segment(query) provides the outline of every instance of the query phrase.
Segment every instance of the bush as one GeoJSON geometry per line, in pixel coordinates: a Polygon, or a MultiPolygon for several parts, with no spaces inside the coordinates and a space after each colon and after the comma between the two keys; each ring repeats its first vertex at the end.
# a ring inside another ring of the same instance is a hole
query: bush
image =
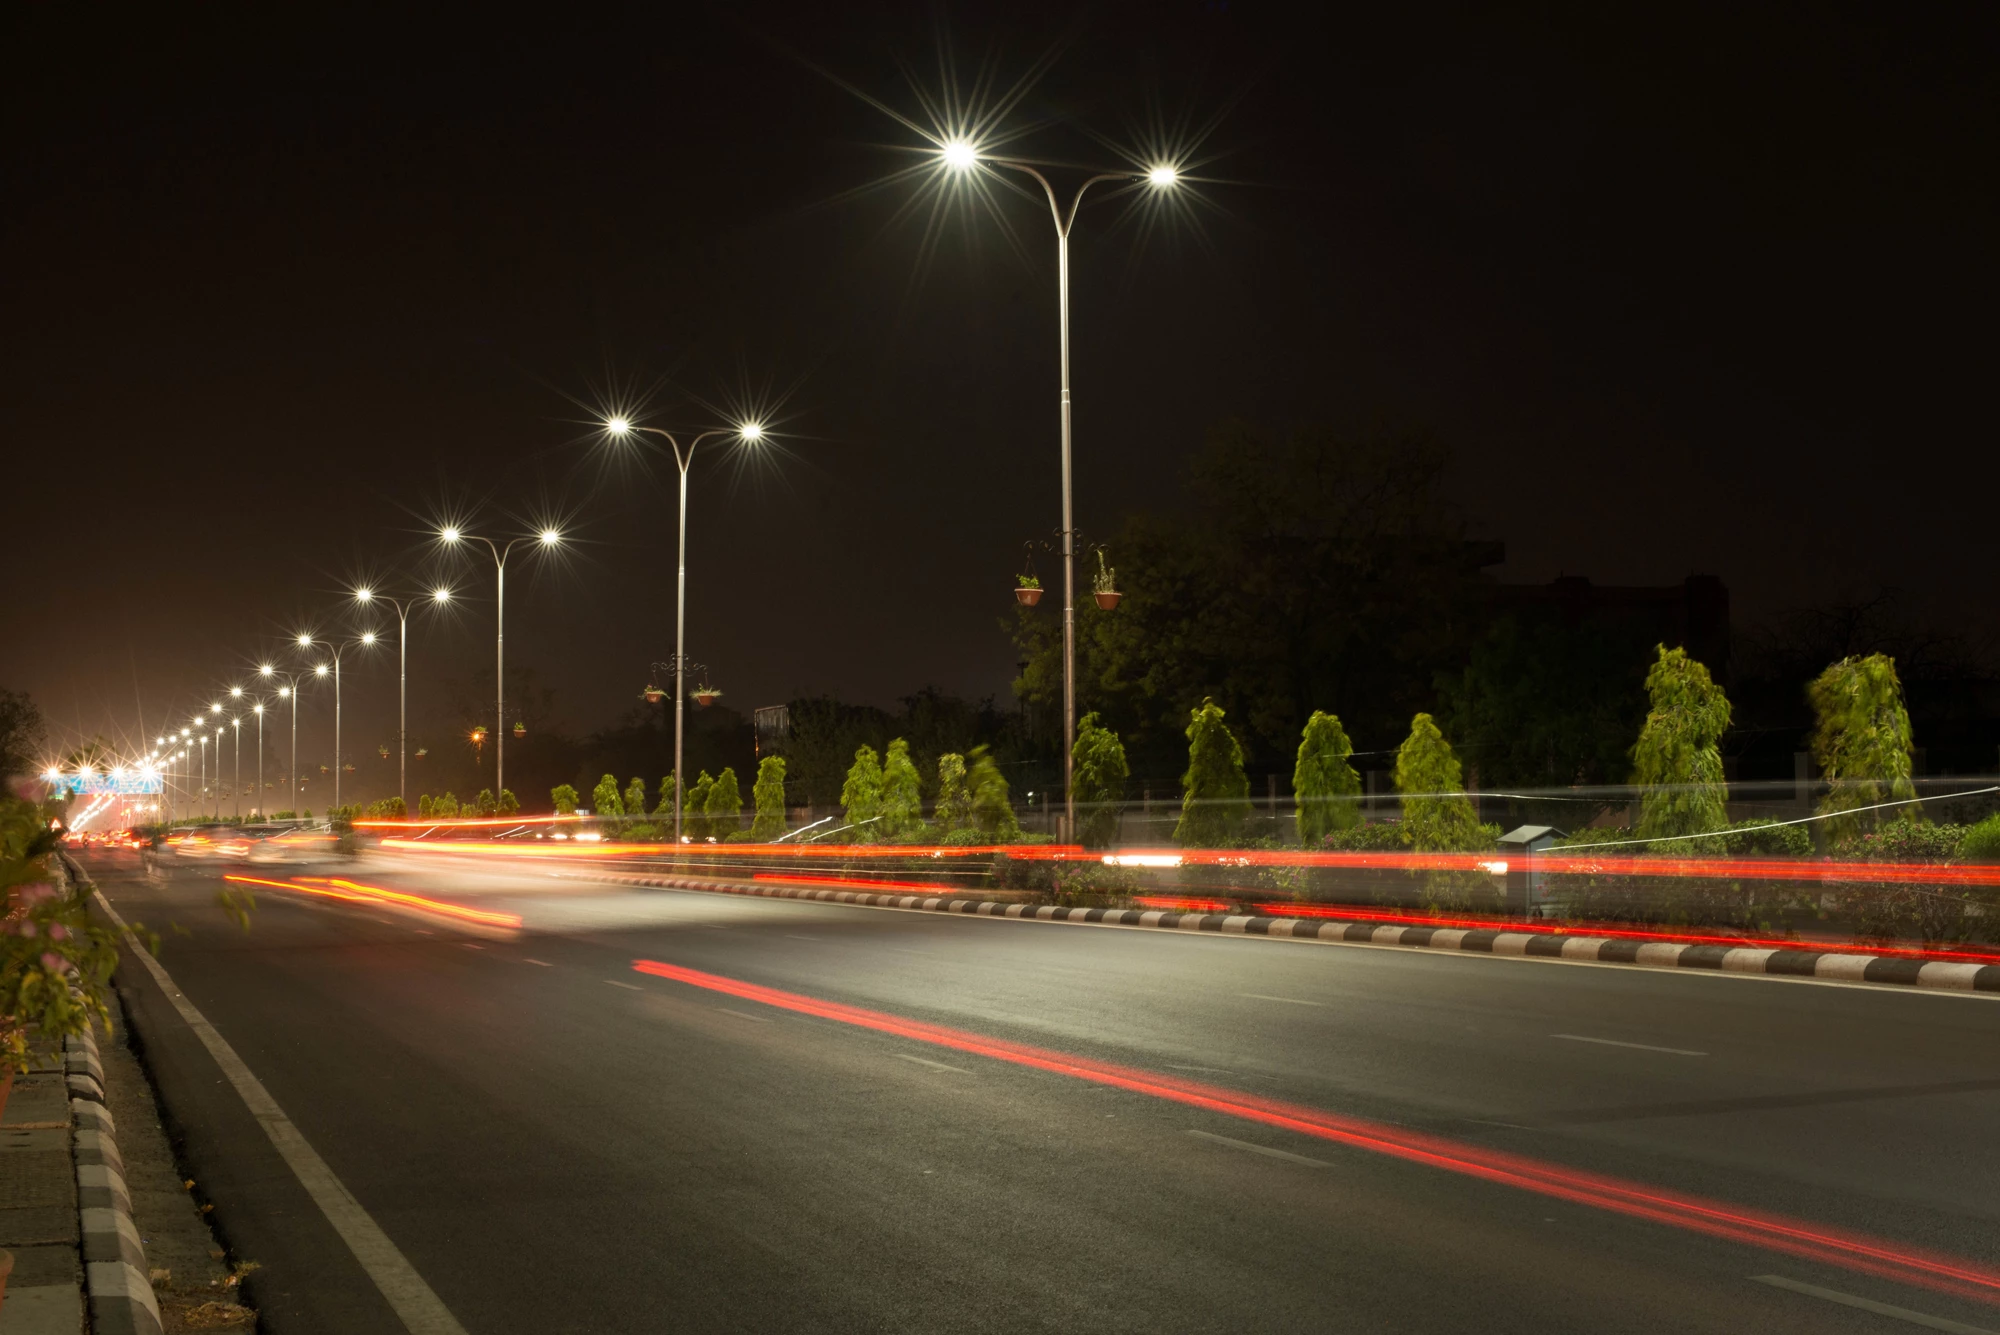
{"type": "Polygon", "coordinates": [[[1727,827],[1727,790],[1718,743],[1731,722],[1731,705],[1704,665],[1688,656],[1683,649],[1659,647],[1657,660],[1645,679],[1651,707],[1633,752],[1636,782],[1644,787],[1639,833],[1647,838],[1703,833],[1727,827]]]}
{"type": "Polygon", "coordinates": [[[882,839],[897,842],[922,831],[922,800],[919,774],[909,755],[907,740],[897,738],[890,743],[883,762],[880,783],[880,820],[878,824],[882,839]]]}
{"type": "Polygon", "coordinates": [[[1361,780],[1348,761],[1353,749],[1338,716],[1315,710],[1304,727],[1297,755],[1293,784],[1297,807],[1296,819],[1301,844],[1306,847],[1324,846],[1328,836],[1357,826],[1362,816],[1354,799],[1362,790],[1361,780]]]}
{"type": "Polygon", "coordinates": [[[767,756],[760,761],[752,792],[755,811],[753,823],[745,838],[757,842],[770,842],[786,832],[786,815],[784,786],[786,774],[786,761],[780,756],[767,756]]]}
{"type": "Polygon", "coordinates": [[[1968,832],[1967,826],[1896,821],[1885,824],[1878,832],[1852,835],[1834,844],[1834,856],[1848,860],[1891,862],[1949,862],[1959,858],[1968,832]]]}
{"type": "Polygon", "coordinates": [[[946,836],[965,828],[971,820],[971,795],[966,785],[966,768],[964,756],[953,753],[946,753],[939,756],[939,794],[935,809],[936,824],[940,832],[946,836]]]}
{"type": "Polygon", "coordinates": [[[651,823],[643,822],[633,825],[622,833],[621,838],[630,841],[649,841],[671,836],[663,833],[651,823]]]}
{"type": "Polygon", "coordinates": [[[1993,862],[2000,861],[2000,812],[1966,828],[1958,856],[1967,861],[1993,862]]]}
{"type": "Polygon", "coordinates": [[[1479,821],[1470,801],[1462,790],[1462,767],[1428,713],[1416,714],[1410,734],[1399,749],[1393,779],[1402,800],[1403,818],[1401,828],[1409,846],[1420,851],[1474,851],[1493,847],[1493,838],[1479,821]]]}
{"type": "Polygon", "coordinates": [[[578,795],[574,787],[568,784],[562,784],[551,789],[551,799],[555,813],[559,815],[569,815],[574,813],[578,804],[578,795]]]}
{"type": "Polygon", "coordinates": [[[1350,851],[1398,851],[1407,847],[1400,824],[1395,822],[1371,822],[1344,829],[1337,829],[1326,834],[1320,842],[1320,847],[1327,850],[1350,851]]]}
{"type": "Polygon", "coordinates": [[[1766,856],[1800,858],[1810,857],[1813,852],[1812,838],[1803,825],[1783,824],[1768,818],[1751,818],[1732,825],[1726,838],[1720,841],[1731,856],[1766,856]]]}
{"type": "Polygon", "coordinates": [[[847,773],[840,801],[845,824],[862,828],[848,831],[848,842],[869,842],[875,837],[875,832],[865,827],[881,815],[883,774],[878,755],[872,747],[864,745],[857,749],[853,763],[847,773]]]}
{"type": "Polygon", "coordinates": [[[740,785],[733,767],[725,767],[711,784],[704,806],[708,836],[723,839],[738,832],[742,807],[740,785]]]}
{"type": "Polygon", "coordinates": [[[969,753],[970,766],[967,783],[971,796],[971,816],[975,829],[985,842],[999,843],[1021,841],[1022,835],[1009,795],[1009,787],[985,745],[980,745],[969,753]]]}
{"type": "Polygon", "coordinates": [[[1242,748],[1224,722],[1225,711],[1209,699],[1192,712],[1186,735],[1189,741],[1188,769],[1183,777],[1183,809],[1174,834],[1176,842],[1185,847],[1226,847],[1240,840],[1242,825],[1251,812],[1242,748]]]}
{"type": "Polygon", "coordinates": [[[615,776],[606,772],[601,778],[593,790],[593,813],[600,817],[618,817],[626,814],[615,776]]]}
{"type": "Polygon", "coordinates": [[[1109,847],[1116,838],[1129,769],[1119,734],[1100,726],[1097,713],[1092,712],[1080,719],[1074,751],[1073,797],[1080,811],[1076,841],[1089,848],[1109,847]]]}

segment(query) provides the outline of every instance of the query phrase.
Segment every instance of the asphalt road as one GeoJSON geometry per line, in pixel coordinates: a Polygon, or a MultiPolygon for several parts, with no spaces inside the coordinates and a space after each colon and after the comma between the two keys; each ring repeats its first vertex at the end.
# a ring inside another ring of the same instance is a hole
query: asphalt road
{"type": "MultiPolygon", "coordinates": [[[[1889,1331],[1918,1329],[1907,1320],[1751,1278],[1768,1275],[1973,1329],[2000,1330],[2000,1306],[1234,1115],[1202,1101],[1202,1087],[1280,1101],[1462,1146],[1467,1163],[1504,1151],[1574,1174],[1602,1174],[2000,1267],[2000,1006],[1988,998],[1783,980],[930,915],[653,890],[378,857],[326,873],[523,917],[521,931],[470,927],[432,913],[264,890],[247,933],[212,906],[221,867],[183,866],[160,878],[109,855],[89,865],[116,909],[162,933],[166,968],[467,1331],[1889,1331]],[[643,959],[1178,1081],[1183,1098],[1039,1066],[633,970],[643,959]]],[[[125,968],[127,1005],[196,1180],[274,1333],[396,1331],[399,1322],[219,1070],[141,969],[125,968]]]]}

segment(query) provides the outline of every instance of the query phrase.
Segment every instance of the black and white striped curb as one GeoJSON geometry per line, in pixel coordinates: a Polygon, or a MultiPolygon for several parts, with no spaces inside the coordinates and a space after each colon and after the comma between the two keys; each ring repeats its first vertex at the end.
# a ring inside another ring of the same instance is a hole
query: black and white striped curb
{"type": "Polygon", "coordinates": [[[873,893],[711,879],[578,870],[574,875],[636,885],[899,909],[1047,921],[1470,952],[1500,955],[1910,986],[1955,991],[2000,993],[2000,965],[1782,947],[1732,947],[1493,929],[1465,929],[1290,918],[1271,915],[1236,915],[1024,905],[946,896],[873,893]]]}
{"type": "Polygon", "coordinates": [[[163,1323],[150,1281],[145,1253],[133,1216],[112,1114],[103,1104],[103,1069],[95,1039],[89,1034],[65,1040],[65,1056],[70,1092],[82,1251],[93,1335],[162,1335],[163,1323]]]}
{"type": "MultiPolygon", "coordinates": [[[[140,1236],[134,1221],[122,1158],[116,1142],[114,1120],[104,1100],[104,1069],[95,1036],[88,1032],[65,1040],[65,1073],[74,1130],[73,1153],[77,1186],[82,1255],[92,1335],[162,1335],[164,1328],[140,1236]]],[[[88,877],[66,857],[62,860],[67,877],[88,884],[88,877]]]]}

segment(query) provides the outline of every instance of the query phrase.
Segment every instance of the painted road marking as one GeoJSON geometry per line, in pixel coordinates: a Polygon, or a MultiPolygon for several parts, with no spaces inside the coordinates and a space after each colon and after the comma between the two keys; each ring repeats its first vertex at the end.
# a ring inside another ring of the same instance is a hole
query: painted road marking
{"type": "Polygon", "coordinates": [[[756,1023],[771,1023],[772,1021],[766,1017],[758,1016],[724,1007],[717,1007],[716,1010],[720,1013],[733,1016],[737,1018],[756,1023]]]}
{"type": "Polygon", "coordinates": [[[1963,1335],[2000,1335],[1989,1328],[1976,1326],[1804,1283],[1775,1275],[1749,1276],[1753,1281],[1864,1310],[1927,1328],[1963,1335]]]}
{"type": "Polygon", "coordinates": [[[635,985],[616,980],[607,979],[606,982],[613,986],[622,988],[628,990],[640,991],[645,989],[635,985]]]}
{"type": "Polygon", "coordinates": [[[1199,1130],[1189,1130],[1187,1134],[1215,1143],[1269,1157],[1318,1168],[1333,1167],[1330,1163],[1267,1146],[1199,1130]]]}
{"type": "Polygon", "coordinates": [[[1704,1051],[1690,1050],[1586,1036],[1562,1033],[1550,1035],[1557,1039],[1676,1055],[1703,1057],[1711,1054],[1704,1051]]]}
{"type": "Polygon", "coordinates": [[[548,962],[537,959],[527,957],[523,957],[523,962],[544,967],[555,967],[548,962]]]}
{"type": "Polygon", "coordinates": [[[905,1060],[929,1068],[949,1072],[970,1074],[969,1070],[906,1053],[891,1054],[905,1060]]]}
{"type": "Polygon", "coordinates": [[[1243,993],[1238,995],[1246,998],[1263,1000],[1288,1004],[1318,1007],[1322,1007],[1327,1004],[1323,1002],[1262,994],[1243,993]]]}
{"type": "Polygon", "coordinates": [[[787,939],[793,939],[807,941],[819,941],[821,938],[806,935],[785,933],[787,939]]]}
{"type": "Polygon", "coordinates": [[[307,1141],[236,1052],[182,992],[159,963],[138,940],[100,891],[95,900],[123,935],[131,951],[212,1056],[294,1174],[412,1335],[468,1335],[462,1326],[395,1245],[307,1141]]]}

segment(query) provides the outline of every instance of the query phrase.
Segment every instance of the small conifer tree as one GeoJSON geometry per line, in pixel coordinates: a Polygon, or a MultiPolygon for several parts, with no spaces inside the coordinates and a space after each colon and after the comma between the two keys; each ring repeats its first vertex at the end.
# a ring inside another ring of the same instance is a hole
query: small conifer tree
{"type": "Polygon", "coordinates": [[[874,821],[881,813],[882,789],[882,771],[878,756],[872,747],[864,745],[856,750],[854,762],[847,773],[841,797],[844,819],[847,825],[864,827],[845,831],[849,842],[869,842],[875,838],[875,831],[865,823],[874,821]]]}
{"type": "Polygon", "coordinates": [[[1078,809],[1077,841],[1090,848],[1109,847],[1116,839],[1129,767],[1119,734],[1100,725],[1098,713],[1092,712],[1080,719],[1073,754],[1072,796],[1078,809]]]}
{"type": "Polygon", "coordinates": [[[782,757],[773,755],[761,758],[752,791],[755,813],[752,828],[752,839],[756,842],[769,842],[786,833],[785,781],[786,763],[782,757]]]}
{"type": "Polygon", "coordinates": [[[1901,819],[1922,820],[1919,807],[1912,805],[1884,813],[1856,809],[1917,796],[1912,782],[1911,727],[1893,658],[1880,653],[1848,658],[1829,666],[1808,688],[1807,694],[1817,717],[1810,748],[1830,788],[1818,810],[1834,817],[1826,823],[1829,838],[1836,841],[1876,827],[1885,813],[1901,819]]]}
{"type": "Polygon", "coordinates": [[[1248,781],[1241,746],[1226,726],[1224,710],[1210,699],[1193,711],[1186,733],[1189,740],[1189,767],[1183,778],[1183,810],[1175,832],[1175,840],[1185,847],[1222,847],[1236,841],[1251,810],[1248,781]]]}
{"type": "Polygon", "coordinates": [[[1667,649],[1663,644],[1645,682],[1650,701],[1649,711],[1633,753],[1635,783],[1642,786],[1639,837],[1691,836],[1723,829],[1728,824],[1725,781],[1718,742],[1730,724],[1731,705],[1702,663],[1688,656],[1683,648],[1667,649]]]}
{"type": "Polygon", "coordinates": [[[972,824],[991,841],[997,843],[1008,842],[1019,837],[1020,828],[1009,797],[1009,787],[986,745],[973,748],[966,758],[971,762],[966,784],[970,795],[970,812],[972,824]]]}
{"type": "Polygon", "coordinates": [[[638,817],[646,815],[646,787],[642,778],[634,776],[629,781],[623,794],[622,803],[625,813],[629,816],[638,817]]]}
{"type": "Polygon", "coordinates": [[[1409,736],[1398,750],[1393,780],[1402,798],[1402,838],[1418,851],[1470,851],[1490,846],[1490,836],[1479,820],[1471,802],[1462,789],[1462,767],[1430,714],[1417,713],[1409,736]]]}
{"type": "Polygon", "coordinates": [[[608,773],[603,775],[593,790],[593,813],[600,817],[619,817],[625,814],[622,799],[614,776],[608,773]]]}
{"type": "Polygon", "coordinates": [[[939,792],[935,812],[936,825],[940,836],[969,827],[971,819],[971,793],[966,783],[966,766],[964,756],[954,753],[946,753],[939,757],[939,792]]]}
{"type": "Polygon", "coordinates": [[[683,816],[683,836],[697,843],[705,842],[712,832],[706,811],[715,780],[706,770],[701,770],[690,788],[684,803],[683,816]]]}
{"type": "Polygon", "coordinates": [[[742,799],[739,781],[732,767],[725,767],[714,779],[704,805],[710,835],[718,840],[724,840],[739,830],[742,799]]]}
{"type": "Polygon", "coordinates": [[[497,813],[497,801],[491,789],[482,788],[475,799],[477,814],[480,818],[490,818],[497,813]]]}
{"type": "Polygon", "coordinates": [[[653,810],[653,814],[672,818],[676,786],[674,774],[670,774],[662,778],[658,787],[658,801],[653,810]]]}
{"type": "Polygon", "coordinates": [[[1329,834],[1359,825],[1361,815],[1353,798],[1361,794],[1361,780],[1348,761],[1353,749],[1338,716],[1315,710],[1302,731],[1293,780],[1297,826],[1302,846],[1317,849],[1329,834]]]}
{"type": "MultiPolygon", "coordinates": [[[[502,788],[497,798],[497,811],[499,815],[508,816],[518,814],[521,805],[517,797],[511,790],[502,788]]],[[[397,801],[400,806],[400,799],[391,799],[397,801]]]]}
{"type": "Polygon", "coordinates": [[[551,789],[550,795],[554,811],[559,815],[569,815],[574,813],[578,804],[578,794],[572,785],[562,784],[551,789]]]}
{"type": "Polygon", "coordinates": [[[418,810],[419,817],[425,819],[431,818],[433,814],[433,800],[428,793],[420,795],[418,810]]]}
{"type": "Polygon", "coordinates": [[[922,830],[922,799],[919,773],[910,758],[908,742],[898,737],[890,743],[883,761],[881,788],[881,819],[878,825],[883,839],[889,841],[903,840],[922,830]]]}

